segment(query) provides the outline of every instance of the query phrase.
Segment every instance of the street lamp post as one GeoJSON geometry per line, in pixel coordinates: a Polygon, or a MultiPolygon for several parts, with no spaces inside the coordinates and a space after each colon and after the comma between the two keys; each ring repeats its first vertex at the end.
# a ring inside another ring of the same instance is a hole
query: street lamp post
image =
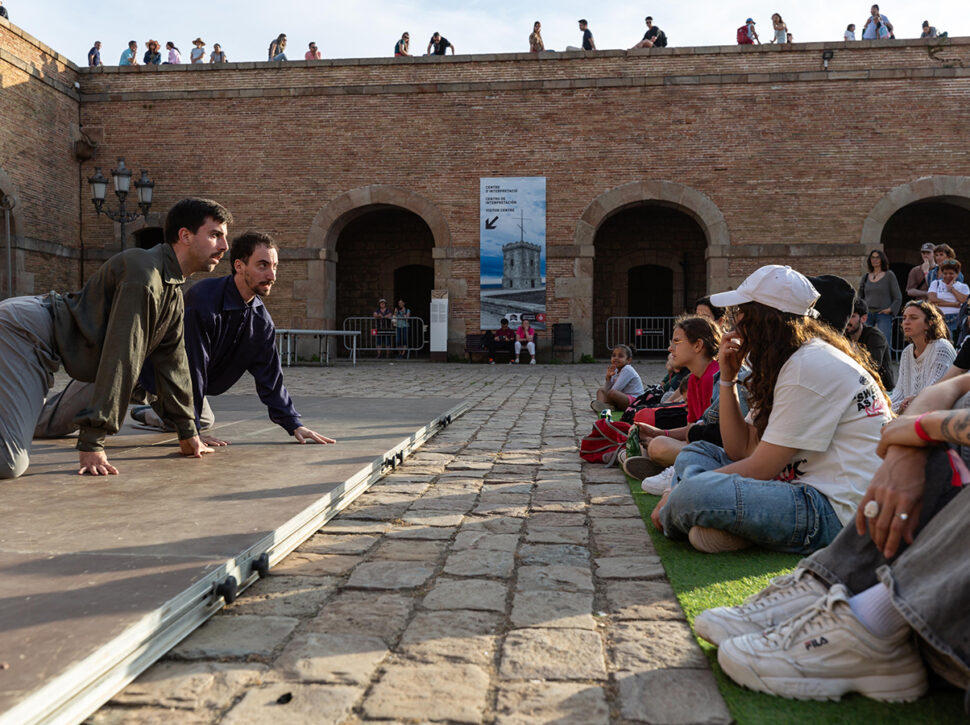
{"type": "Polygon", "coordinates": [[[118,158],[118,169],[111,170],[116,195],[119,201],[118,211],[112,211],[104,206],[108,180],[102,173],[100,167],[96,167],[94,175],[88,179],[90,185],[93,203],[98,214],[104,213],[109,219],[120,223],[121,230],[121,247],[123,251],[126,246],[125,226],[140,216],[147,216],[152,202],[154,182],[149,179],[145,170],[141,170],[141,178],[134,182],[138,198],[139,211],[127,212],[126,207],[126,199],[130,190],[132,173],[126,166],[123,158],[118,158]]]}

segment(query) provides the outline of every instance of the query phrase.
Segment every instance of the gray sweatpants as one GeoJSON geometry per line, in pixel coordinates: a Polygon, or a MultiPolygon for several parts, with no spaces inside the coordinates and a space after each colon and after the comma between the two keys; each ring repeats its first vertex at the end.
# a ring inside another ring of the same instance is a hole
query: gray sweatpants
{"type": "Polygon", "coordinates": [[[53,321],[50,310],[41,296],[9,298],[0,302],[0,480],[19,477],[28,468],[31,440],[47,394],[54,382],[53,374],[60,367],[60,360],[54,350],[53,321]]]}

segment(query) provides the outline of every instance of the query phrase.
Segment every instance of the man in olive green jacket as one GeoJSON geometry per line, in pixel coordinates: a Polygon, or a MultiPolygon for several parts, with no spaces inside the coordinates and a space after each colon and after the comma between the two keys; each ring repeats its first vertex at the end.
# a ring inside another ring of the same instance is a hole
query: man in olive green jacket
{"type": "Polygon", "coordinates": [[[190,376],[183,341],[183,300],[180,287],[185,277],[199,271],[212,271],[227,249],[227,226],[232,216],[223,206],[209,200],[188,197],[171,208],[165,222],[165,242],[150,250],[130,249],[111,257],[77,293],[12,298],[0,302],[0,403],[0,479],[19,477],[28,467],[31,438],[55,372],[61,363],[72,378],[94,384],[92,403],[77,415],[80,474],[104,475],[119,473],[104,453],[104,438],[119,431],[137,377],[146,359],[153,361],[161,404],[177,429],[181,454],[195,458],[213,450],[202,443],[195,428],[190,376]]]}

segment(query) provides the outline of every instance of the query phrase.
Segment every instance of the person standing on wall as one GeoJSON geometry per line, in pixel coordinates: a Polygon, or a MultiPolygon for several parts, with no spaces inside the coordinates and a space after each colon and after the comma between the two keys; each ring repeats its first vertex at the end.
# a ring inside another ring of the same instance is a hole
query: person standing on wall
{"type": "Polygon", "coordinates": [[[537,20],[534,24],[533,32],[529,36],[530,53],[539,53],[545,50],[543,41],[541,35],[541,23],[537,20]]]}

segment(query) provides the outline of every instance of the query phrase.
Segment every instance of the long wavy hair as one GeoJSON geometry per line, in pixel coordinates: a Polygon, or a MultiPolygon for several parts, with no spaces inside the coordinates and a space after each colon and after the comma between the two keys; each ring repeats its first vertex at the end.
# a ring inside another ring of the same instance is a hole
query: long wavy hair
{"type": "Polygon", "coordinates": [[[912,300],[903,307],[903,312],[908,308],[912,307],[918,309],[924,317],[927,328],[925,333],[926,341],[929,342],[938,339],[949,338],[949,331],[941,314],[938,310],[935,305],[925,300],[912,300]]]}
{"type": "Polygon", "coordinates": [[[756,302],[747,302],[737,308],[744,315],[736,323],[737,330],[743,339],[739,352],[742,359],[748,358],[753,373],[745,381],[750,405],[754,413],[753,422],[760,435],[764,433],[773,407],[774,389],[782,366],[803,345],[813,339],[817,338],[837,349],[855,361],[867,371],[885,395],[878,372],[871,357],[853,346],[846,337],[837,333],[833,328],[810,317],[786,313],[756,302]]]}

